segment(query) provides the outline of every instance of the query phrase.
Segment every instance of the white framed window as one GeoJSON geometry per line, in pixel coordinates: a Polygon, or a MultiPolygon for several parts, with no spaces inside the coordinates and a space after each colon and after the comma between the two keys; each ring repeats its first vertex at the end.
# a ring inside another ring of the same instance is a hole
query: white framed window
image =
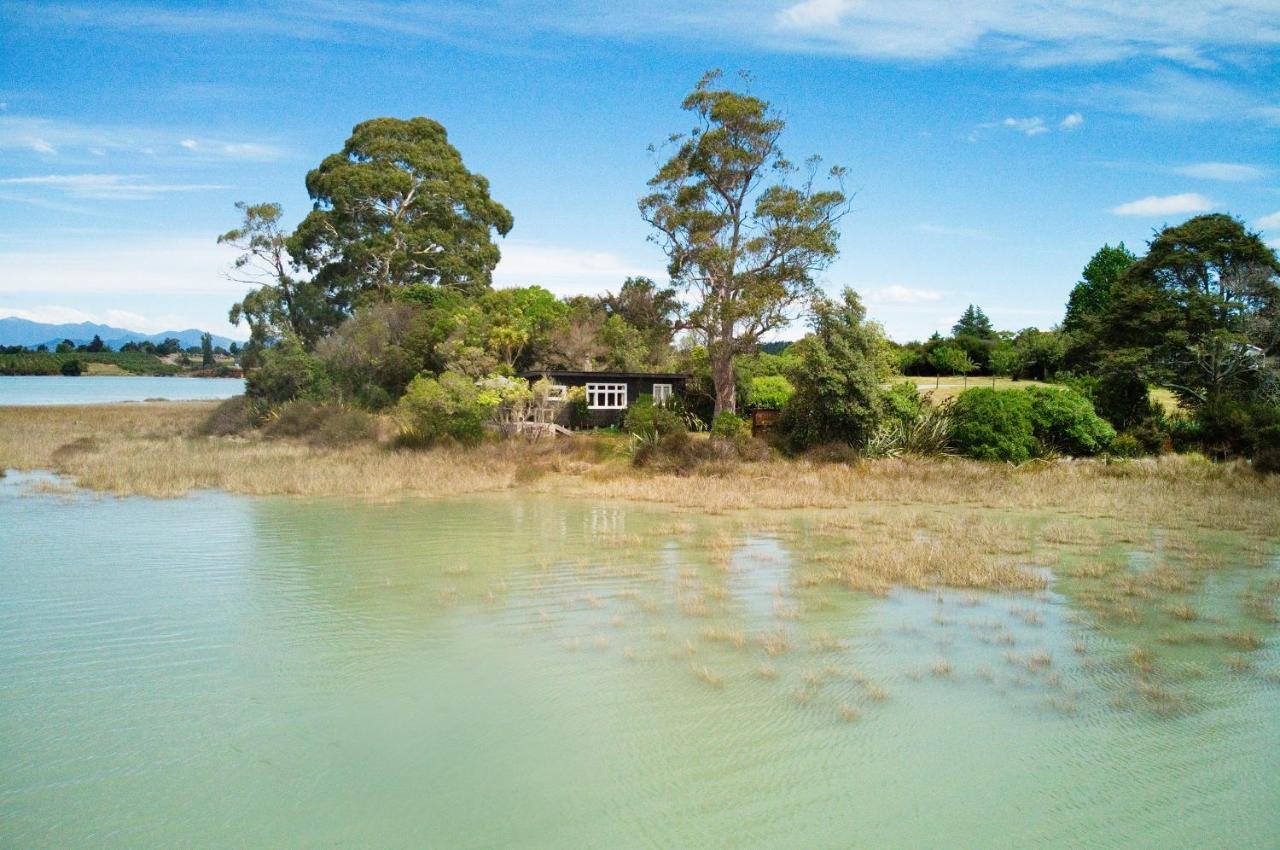
{"type": "Polygon", "coordinates": [[[622,409],[627,407],[627,385],[623,383],[587,383],[586,388],[587,408],[592,409],[622,409]]]}
{"type": "Polygon", "coordinates": [[[673,397],[673,388],[672,384],[666,383],[663,384],[655,383],[652,390],[652,397],[655,404],[662,404],[667,402],[673,397]]]}
{"type": "Polygon", "coordinates": [[[566,385],[554,384],[548,388],[546,398],[550,402],[565,402],[567,399],[567,389],[566,385]]]}

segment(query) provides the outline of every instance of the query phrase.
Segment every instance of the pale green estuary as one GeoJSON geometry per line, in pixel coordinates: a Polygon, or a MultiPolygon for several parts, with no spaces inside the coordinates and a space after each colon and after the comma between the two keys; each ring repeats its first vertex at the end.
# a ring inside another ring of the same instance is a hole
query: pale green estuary
{"type": "Polygon", "coordinates": [[[111,498],[79,492],[48,476],[11,473],[0,481],[0,846],[9,847],[926,847],[1276,847],[1280,840],[1280,658],[1275,621],[1280,569],[1275,542],[1217,533],[1064,524],[1042,517],[998,517],[1035,541],[1005,551],[1047,582],[1040,592],[858,587],[829,578],[845,557],[891,530],[909,540],[938,533],[918,509],[706,517],[652,507],[583,503],[529,495],[386,503],[249,498],[213,493],[178,499],[111,498]]]}

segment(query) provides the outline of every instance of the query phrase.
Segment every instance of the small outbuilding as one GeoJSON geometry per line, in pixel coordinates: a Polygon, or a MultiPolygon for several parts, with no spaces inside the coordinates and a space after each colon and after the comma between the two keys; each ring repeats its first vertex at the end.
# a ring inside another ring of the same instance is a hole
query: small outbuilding
{"type": "Polygon", "coordinates": [[[680,373],[658,373],[599,371],[533,370],[521,375],[532,382],[545,378],[554,385],[552,401],[567,400],[569,390],[576,387],[583,388],[585,399],[585,419],[580,412],[577,421],[560,423],[584,427],[605,427],[620,424],[627,408],[643,395],[649,395],[658,403],[684,397],[688,375],[680,373]]]}

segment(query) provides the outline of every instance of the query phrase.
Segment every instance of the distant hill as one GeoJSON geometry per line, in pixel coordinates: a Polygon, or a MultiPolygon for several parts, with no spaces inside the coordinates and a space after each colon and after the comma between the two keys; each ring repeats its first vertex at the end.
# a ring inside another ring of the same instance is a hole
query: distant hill
{"type": "MultiPolygon", "coordinates": [[[[117,350],[126,343],[149,341],[157,344],[168,338],[177,338],[183,348],[200,345],[203,330],[193,328],[146,334],[106,325],[90,323],[54,324],[35,322],[15,317],[0,318],[0,345],[8,346],[19,345],[33,348],[41,344],[47,345],[51,351],[63,339],[69,339],[78,345],[90,343],[96,334],[113,350],[117,350]]],[[[227,348],[234,340],[223,336],[212,335],[213,346],[227,348]]]]}

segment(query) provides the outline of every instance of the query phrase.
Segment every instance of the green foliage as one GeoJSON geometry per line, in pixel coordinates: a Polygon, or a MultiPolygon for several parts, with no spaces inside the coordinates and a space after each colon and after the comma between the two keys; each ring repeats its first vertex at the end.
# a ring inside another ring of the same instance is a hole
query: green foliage
{"type": "Polygon", "coordinates": [[[1252,458],[1254,470],[1263,473],[1280,473],[1280,424],[1273,424],[1259,430],[1256,436],[1256,444],[1252,458]]]}
{"type": "Polygon", "coordinates": [[[655,440],[666,435],[686,432],[687,428],[684,420],[679,413],[662,405],[656,405],[649,394],[643,394],[627,409],[623,422],[623,430],[642,439],[655,440]]]}
{"type": "Polygon", "coordinates": [[[802,450],[819,444],[840,442],[858,446],[878,426],[882,413],[881,377],[876,359],[881,346],[881,333],[878,326],[866,321],[864,309],[855,292],[846,288],[840,304],[821,297],[814,301],[814,332],[796,345],[801,363],[794,376],[795,393],[782,415],[781,430],[791,450],[802,450]]]}
{"type": "Polygon", "coordinates": [[[1048,382],[1053,374],[1061,369],[1066,351],[1066,339],[1061,335],[1052,331],[1043,331],[1033,327],[1021,330],[1014,338],[1013,344],[1016,360],[1016,366],[1012,374],[1017,378],[1035,379],[1048,382]]]}
{"type": "Polygon", "coordinates": [[[886,420],[866,439],[861,447],[862,454],[867,457],[888,457],[906,454],[924,457],[931,457],[949,454],[951,450],[951,435],[953,424],[950,405],[934,405],[917,396],[917,403],[913,410],[906,402],[905,393],[901,393],[901,405],[894,401],[894,415],[886,420]]]}
{"type": "Polygon", "coordinates": [[[408,445],[434,445],[450,441],[468,445],[478,443],[484,438],[484,427],[500,400],[495,393],[482,391],[468,376],[455,372],[446,372],[438,378],[420,375],[413,379],[399,402],[398,410],[402,427],[401,442],[408,445]]]}
{"type": "MultiPolygon", "coordinates": [[[[732,358],[753,349],[761,335],[788,323],[787,309],[813,292],[813,276],[837,257],[837,224],[847,205],[841,189],[815,189],[813,177],[820,161],[809,160],[810,174],[793,186],[784,179],[797,169],[785,159],[777,143],[786,123],[767,102],[745,93],[717,87],[719,71],[705,75],[681,106],[695,116],[699,126],[691,133],[670,138],[674,151],[649,182],[651,193],[639,200],[641,214],[656,230],[655,238],[669,259],[668,271],[674,284],[694,294],[682,324],[705,339],[711,366],[716,412],[736,409],[737,391],[732,358]]],[[[833,167],[828,174],[838,185],[845,171],[833,167]]]]}
{"type": "Polygon", "coordinates": [[[231,308],[229,317],[232,324],[238,325],[243,318],[249,326],[251,338],[247,348],[252,352],[285,335],[294,335],[309,349],[325,332],[341,322],[343,306],[327,301],[324,286],[318,281],[297,279],[290,273],[293,263],[287,247],[288,235],[281,224],[283,209],[278,203],[247,204],[239,201],[235,206],[243,215],[241,225],[219,236],[216,242],[237,248],[242,253],[234,260],[231,279],[257,287],[231,308]]]}
{"type": "Polygon", "coordinates": [[[710,431],[712,437],[728,440],[735,440],[750,434],[750,424],[746,419],[728,411],[722,411],[714,416],[710,431]]]}
{"type": "Polygon", "coordinates": [[[1093,455],[1108,449],[1115,437],[1114,429],[1097,415],[1086,397],[1068,388],[1030,387],[1016,390],[995,390],[988,388],[977,388],[965,391],[956,400],[953,407],[954,426],[951,435],[953,446],[962,453],[980,459],[1020,463],[1045,453],[1062,453],[1074,455],[1093,455]]]}
{"type": "Polygon", "coordinates": [[[976,367],[967,352],[954,345],[942,345],[933,350],[929,357],[931,363],[940,375],[967,375],[973,372],[976,367]]]}
{"type": "Polygon", "coordinates": [[[201,345],[202,367],[207,368],[214,366],[214,355],[211,336],[208,332],[201,334],[201,345]]]}
{"type": "Polygon", "coordinates": [[[916,384],[911,381],[903,381],[893,385],[884,395],[885,408],[888,415],[902,423],[912,422],[919,415],[926,404],[926,399],[922,397],[916,384]]]}
{"type": "Polygon", "coordinates": [[[1028,396],[1031,406],[1031,419],[1036,437],[1044,449],[1077,456],[1093,455],[1105,451],[1115,437],[1115,432],[1111,425],[1097,415],[1090,401],[1083,395],[1067,388],[1029,387],[1021,391],[1028,396]]]}
{"type": "Polygon", "coordinates": [[[277,346],[260,352],[257,366],[246,374],[246,395],[261,408],[270,408],[298,398],[314,401],[326,400],[332,392],[332,382],[321,361],[306,351],[295,337],[286,337],[277,346]]]}
{"type": "Polygon", "coordinates": [[[974,388],[959,394],[953,406],[954,424],[951,435],[952,443],[960,453],[977,459],[1021,463],[1033,458],[1039,451],[1033,424],[1031,399],[1026,393],[1018,390],[999,391],[988,388],[974,388]]]}
{"type": "Polygon", "coordinates": [[[442,125],[426,117],[407,120],[380,118],[358,123],[341,151],[325,158],[306,178],[307,190],[315,206],[288,241],[288,249],[328,292],[331,303],[346,309],[363,293],[389,294],[395,289],[417,284],[429,284],[475,292],[487,288],[500,255],[491,234],[506,235],[513,225],[508,209],[490,198],[488,180],[467,170],[442,125]]]}
{"type": "Polygon", "coordinates": [[[1093,337],[1096,333],[1096,328],[1110,307],[1114,288],[1124,273],[1137,259],[1122,242],[1115,246],[1105,245],[1094,254],[1082,271],[1081,278],[1070,294],[1062,327],[1065,332],[1093,337]]]}
{"type": "Polygon", "coordinates": [[[747,408],[752,409],[769,409],[780,410],[789,402],[795,392],[793,385],[783,375],[761,375],[751,379],[750,387],[747,394],[747,408]]]}
{"type": "Polygon", "coordinates": [[[1273,357],[1280,342],[1280,261],[1257,233],[1249,232],[1241,222],[1224,214],[1196,216],[1180,225],[1166,228],[1151,241],[1147,255],[1132,265],[1117,284],[1101,337],[1111,357],[1123,358],[1145,379],[1172,389],[1187,409],[1211,408],[1224,399],[1248,400],[1280,393],[1280,378],[1273,357]]]}
{"type": "Polygon", "coordinates": [[[78,376],[82,374],[83,368],[81,362],[76,359],[69,359],[61,362],[59,370],[63,376],[78,376]]]}
{"type": "Polygon", "coordinates": [[[980,307],[970,304],[963,313],[951,330],[954,337],[968,336],[981,340],[995,338],[995,332],[990,319],[980,307]]]}
{"type": "Polygon", "coordinates": [[[356,403],[375,410],[393,405],[415,375],[426,366],[425,339],[429,332],[426,326],[426,311],[412,303],[388,302],[361,307],[335,331],[317,342],[315,354],[332,380],[336,396],[341,400],[356,403]]]}

